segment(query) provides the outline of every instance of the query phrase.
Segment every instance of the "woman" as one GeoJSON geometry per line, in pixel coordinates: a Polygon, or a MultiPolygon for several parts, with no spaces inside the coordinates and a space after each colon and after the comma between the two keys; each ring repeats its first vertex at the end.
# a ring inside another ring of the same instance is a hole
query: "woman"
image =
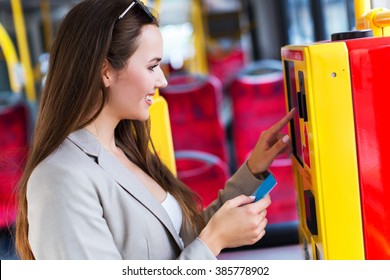
{"type": "Polygon", "coordinates": [[[49,70],[41,101],[32,147],[19,190],[20,203],[17,224],[16,246],[21,258],[30,259],[214,259],[223,248],[252,244],[264,236],[266,223],[266,209],[271,203],[269,196],[253,204],[253,197],[248,197],[256,188],[262,180],[274,158],[288,147],[288,136],[279,135],[280,129],[291,119],[293,111],[268,131],[262,135],[251,157],[228,182],[216,201],[204,211],[198,210],[197,196],[176,179],[150,148],[149,123],[149,109],[155,89],[166,87],[167,83],[160,67],[162,52],[162,39],[156,19],[141,2],[126,0],[109,1],[101,0],[88,0],[80,3],[71,10],[62,23],[52,49],[49,70]]]}

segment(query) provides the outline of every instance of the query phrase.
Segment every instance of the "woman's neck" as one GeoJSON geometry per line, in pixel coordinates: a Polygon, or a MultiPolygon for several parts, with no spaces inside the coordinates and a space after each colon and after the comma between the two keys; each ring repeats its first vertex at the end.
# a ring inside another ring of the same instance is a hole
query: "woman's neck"
{"type": "Polygon", "coordinates": [[[85,127],[86,131],[87,130],[96,137],[96,138],[102,145],[106,150],[114,152],[117,152],[117,147],[115,141],[115,127],[117,126],[118,122],[112,121],[107,121],[107,119],[102,119],[100,115],[98,118],[97,118],[92,122],[86,126],[85,127]]]}

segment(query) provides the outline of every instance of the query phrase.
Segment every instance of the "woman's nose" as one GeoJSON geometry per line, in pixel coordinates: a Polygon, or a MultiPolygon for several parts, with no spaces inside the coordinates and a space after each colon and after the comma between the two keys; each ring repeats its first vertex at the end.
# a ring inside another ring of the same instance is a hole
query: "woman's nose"
{"type": "Polygon", "coordinates": [[[165,88],[168,84],[168,83],[162,70],[160,70],[160,74],[157,79],[156,82],[156,88],[160,88],[158,89],[165,88]]]}

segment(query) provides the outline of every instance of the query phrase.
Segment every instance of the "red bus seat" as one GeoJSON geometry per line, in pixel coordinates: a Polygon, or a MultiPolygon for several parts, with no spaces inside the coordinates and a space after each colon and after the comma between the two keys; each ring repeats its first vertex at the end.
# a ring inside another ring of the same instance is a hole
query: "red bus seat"
{"type": "Polygon", "coordinates": [[[18,102],[10,102],[1,97],[0,102],[0,228],[10,227],[15,223],[17,209],[16,194],[16,186],[22,174],[27,153],[28,147],[30,119],[29,110],[26,103],[18,102]]]}
{"type": "Polygon", "coordinates": [[[179,151],[176,151],[175,154],[178,178],[201,197],[204,207],[207,207],[211,202],[217,198],[219,190],[224,188],[224,186],[229,176],[228,167],[226,163],[216,156],[205,152],[190,150],[183,150],[179,151]]]}
{"type": "Polygon", "coordinates": [[[187,74],[183,74],[170,77],[166,88],[160,90],[160,94],[164,97],[168,104],[171,126],[174,150],[196,150],[206,152],[218,156],[223,162],[228,162],[228,154],[226,136],[220,113],[223,99],[221,82],[213,76],[207,76],[187,74]]]}

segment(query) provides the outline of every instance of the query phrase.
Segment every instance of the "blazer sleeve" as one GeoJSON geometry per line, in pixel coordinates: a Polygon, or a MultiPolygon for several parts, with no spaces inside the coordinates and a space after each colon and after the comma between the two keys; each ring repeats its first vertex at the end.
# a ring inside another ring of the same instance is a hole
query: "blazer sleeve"
{"type": "Polygon", "coordinates": [[[256,177],[251,173],[245,162],[233,175],[227,182],[225,188],[219,191],[217,199],[212,202],[203,212],[203,216],[206,223],[214,214],[226,201],[238,196],[242,194],[249,196],[253,194],[256,189],[260,184],[263,180],[256,177]]]}
{"type": "Polygon", "coordinates": [[[193,241],[187,246],[185,248],[181,253],[177,259],[180,260],[216,260],[216,258],[209,248],[201,239],[197,238],[193,241]]]}
{"type": "MultiPolygon", "coordinates": [[[[252,195],[256,189],[263,180],[256,178],[249,170],[245,162],[237,171],[227,182],[225,188],[219,191],[218,197],[208,208],[204,210],[203,214],[206,224],[212,216],[226,201],[235,197],[242,194],[247,195],[252,195]]],[[[206,244],[199,238],[195,238],[181,253],[178,259],[185,260],[185,259],[198,260],[215,260],[216,258],[206,244]]]]}
{"type": "Polygon", "coordinates": [[[121,259],[121,256],[114,243],[112,235],[103,216],[103,210],[99,201],[98,193],[94,188],[92,181],[80,174],[70,174],[64,166],[46,164],[35,169],[28,182],[27,196],[28,206],[29,240],[35,259],[121,259]]]}

